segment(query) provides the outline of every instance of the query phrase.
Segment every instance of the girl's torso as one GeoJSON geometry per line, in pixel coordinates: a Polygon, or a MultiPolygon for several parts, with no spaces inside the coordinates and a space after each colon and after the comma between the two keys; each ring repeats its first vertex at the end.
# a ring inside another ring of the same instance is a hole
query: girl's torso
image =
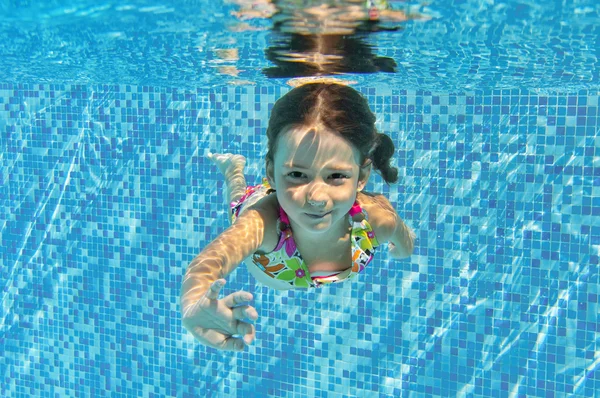
{"type": "Polygon", "coordinates": [[[384,196],[365,193],[358,193],[357,202],[363,211],[348,217],[347,227],[341,236],[313,237],[294,235],[289,225],[283,222],[275,193],[269,193],[258,200],[252,205],[259,207],[265,216],[264,236],[261,245],[255,254],[246,261],[249,269],[256,279],[265,284],[277,289],[288,289],[296,287],[315,287],[324,283],[331,283],[347,279],[362,271],[372,258],[379,240],[385,240],[389,235],[385,222],[379,222],[395,213],[384,196]]]}

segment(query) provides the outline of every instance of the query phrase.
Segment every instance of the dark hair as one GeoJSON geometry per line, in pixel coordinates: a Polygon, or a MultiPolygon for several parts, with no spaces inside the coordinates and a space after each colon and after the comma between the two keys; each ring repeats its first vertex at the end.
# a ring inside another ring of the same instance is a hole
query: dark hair
{"type": "Polygon", "coordinates": [[[361,164],[369,158],[372,162],[374,167],[388,184],[398,181],[398,169],[390,165],[391,159],[395,152],[394,143],[388,135],[378,133],[375,127],[375,116],[371,111],[367,101],[359,92],[348,86],[340,84],[322,83],[310,83],[294,88],[278,100],[273,107],[267,130],[268,144],[267,161],[273,162],[278,135],[285,129],[291,126],[304,126],[320,123],[328,129],[339,134],[356,148],[361,153],[361,164]]]}

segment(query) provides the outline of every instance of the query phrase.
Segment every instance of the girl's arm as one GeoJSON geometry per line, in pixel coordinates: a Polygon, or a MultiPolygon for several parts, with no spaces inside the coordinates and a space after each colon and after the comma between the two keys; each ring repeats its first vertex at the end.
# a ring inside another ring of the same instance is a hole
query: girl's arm
{"type": "Polygon", "coordinates": [[[414,244],[415,234],[404,222],[392,206],[387,198],[382,195],[369,193],[365,192],[361,192],[358,197],[360,204],[364,203],[369,216],[369,221],[374,229],[377,237],[380,242],[389,241],[389,253],[393,258],[402,259],[410,256],[414,249],[414,244]]]}
{"type": "Polygon", "coordinates": [[[395,217],[395,228],[389,239],[389,253],[394,258],[400,259],[409,257],[412,255],[414,248],[414,244],[415,234],[404,222],[396,212],[395,217]]]}
{"type": "Polygon", "coordinates": [[[182,324],[200,342],[215,349],[240,351],[255,340],[255,327],[247,320],[254,321],[259,317],[256,310],[247,303],[253,299],[250,293],[242,291],[235,292],[219,300],[219,292],[226,282],[223,278],[233,271],[242,260],[260,248],[265,236],[272,232],[270,211],[256,204],[239,216],[234,224],[223,232],[202,251],[189,265],[182,284],[181,298],[182,324]]]}
{"type": "Polygon", "coordinates": [[[183,279],[181,295],[181,306],[184,314],[188,308],[202,298],[214,281],[224,278],[228,275],[247,257],[256,251],[262,244],[265,228],[265,219],[264,212],[259,209],[249,209],[237,218],[236,222],[223,232],[209,244],[190,263],[183,279]]]}

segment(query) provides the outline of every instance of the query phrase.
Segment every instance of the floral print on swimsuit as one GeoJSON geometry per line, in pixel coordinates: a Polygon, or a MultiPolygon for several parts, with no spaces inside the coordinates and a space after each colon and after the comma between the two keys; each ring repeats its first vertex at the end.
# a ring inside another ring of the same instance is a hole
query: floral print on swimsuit
{"type": "Polygon", "coordinates": [[[241,211],[243,204],[253,195],[259,191],[263,190],[267,194],[273,191],[270,186],[266,178],[263,178],[262,183],[258,185],[246,187],[244,195],[238,200],[230,203],[230,220],[232,224],[233,224],[239,215],[241,211]]]}
{"type": "Polygon", "coordinates": [[[372,229],[366,218],[366,214],[356,202],[352,214],[362,212],[365,217],[362,221],[352,221],[351,239],[352,251],[352,267],[325,277],[311,277],[308,268],[296,246],[286,213],[280,208],[280,220],[281,232],[279,242],[273,252],[253,255],[252,260],[255,265],[272,278],[284,281],[296,288],[318,287],[324,284],[339,282],[355,277],[357,273],[362,272],[373,258],[376,248],[379,244],[372,229]]]}
{"type": "MultiPolygon", "coordinates": [[[[266,254],[253,254],[252,259],[253,263],[266,274],[271,277],[288,283],[295,288],[303,288],[318,287],[324,284],[336,283],[353,278],[359,273],[363,271],[373,258],[376,249],[379,245],[371,226],[368,222],[367,214],[356,201],[349,213],[350,222],[352,226],[351,230],[352,264],[348,269],[338,272],[333,272],[327,276],[319,275],[311,276],[307,266],[296,246],[287,214],[280,208],[279,226],[281,230],[278,244],[274,251],[266,254]],[[353,216],[361,213],[365,217],[360,221],[354,221],[353,216]]],[[[264,178],[261,184],[247,187],[245,194],[237,201],[231,203],[231,221],[235,221],[247,201],[251,202],[254,195],[262,195],[274,192],[264,178]]]]}

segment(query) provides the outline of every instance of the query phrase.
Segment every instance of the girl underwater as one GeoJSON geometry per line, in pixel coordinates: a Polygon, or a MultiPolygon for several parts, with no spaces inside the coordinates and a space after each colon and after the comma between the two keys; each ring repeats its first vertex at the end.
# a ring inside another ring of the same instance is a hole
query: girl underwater
{"type": "Polygon", "coordinates": [[[253,298],[249,292],[237,291],[219,300],[219,293],[228,275],[245,259],[249,270],[258,281],[275,289],[314,288],[351,279],[362,272],[372,259],[377,248],[388,241],[389,254],[394,258],[406,258],[412,254],[414,235],[384,196],[363,191],[372,169],[376,169],[387,183],[397,182],[398,170],[389,164],[396,148],[388,135],[378,133],[375,127],[375,118],[366,101],[355,89],[342,84],[314,82],[294,88],[278,100],[273,107],[267,130],[268,150],[266,157],[266,177],[261,185],[247,187],[244,175],[245,158],[239,155],[225,154],[209,154],[225,177],[231,206],[232,224],[201,251],[189,265],[182,284],[181,305],[184,326],[201,343],[217,349],[241,351],[255,340],[255,328],[251,322],[258,319],[257,310],[248,304],[253,298]]]}

